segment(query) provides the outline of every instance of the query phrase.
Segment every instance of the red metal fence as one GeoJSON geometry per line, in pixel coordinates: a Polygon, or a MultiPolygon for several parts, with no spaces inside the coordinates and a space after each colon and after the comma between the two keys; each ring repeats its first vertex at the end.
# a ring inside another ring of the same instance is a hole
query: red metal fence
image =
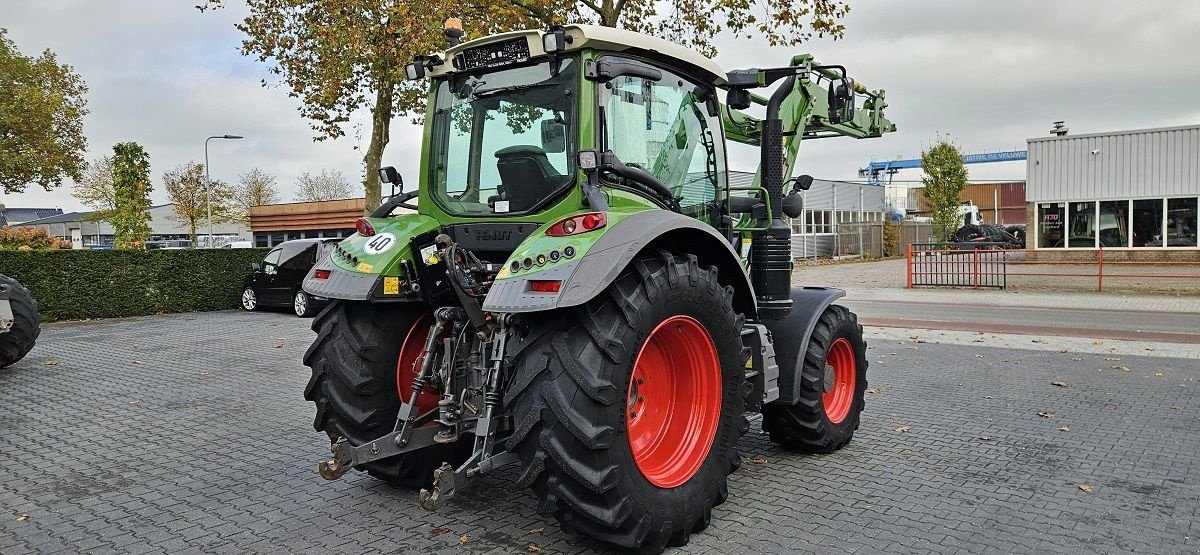
{"type": "Polygon", "coordinates": [[[1130,261],[1123,257],[1105,256],[1105,249],[1072,249],[1068,258],[1058,259],[1031,255],[1030,251],[1000,248],[997,244],[963,243],[937,244],[910,244],[906,250],[906,279],[908,288],[924,286],[988,287],[1005,288],[1014,284],[1060,288],[1066,286],[1093,288],[1102,292],[1106,286],[1137,287],[1145,286],[1152,289],[1181,289],[1194,290],[1200,287],[1200,263],[1181,261],[1130,261]]]}

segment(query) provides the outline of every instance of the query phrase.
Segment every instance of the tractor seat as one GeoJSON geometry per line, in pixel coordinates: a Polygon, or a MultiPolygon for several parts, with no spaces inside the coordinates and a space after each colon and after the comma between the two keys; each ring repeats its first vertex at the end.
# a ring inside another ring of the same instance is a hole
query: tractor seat
{"type": "Polygon", "coordinates": [[[509,210],[513,212],[524,212],[552,193],[563,184],[564,178],[550,163],[543,148],[531,145],[514,145],[496,151],[497,165],[501,181],[498,200],[509,200],[509,210]]]}

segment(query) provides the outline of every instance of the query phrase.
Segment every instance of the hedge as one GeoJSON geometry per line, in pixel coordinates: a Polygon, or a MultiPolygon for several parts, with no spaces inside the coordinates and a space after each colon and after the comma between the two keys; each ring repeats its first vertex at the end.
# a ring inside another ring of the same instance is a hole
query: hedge
{"type": "Polygon", "coordinates": [[[244,279],[251,270],[251,264],[265,257],[267,249],[182,249],[178,250],[131,250],[127,251],[79,250],[0,251],[0,272],[24,283],[39,303],[39,310],[44,321],[70,319],[121,317],[177,312],[220,310],[238,306],[244,279]]]}

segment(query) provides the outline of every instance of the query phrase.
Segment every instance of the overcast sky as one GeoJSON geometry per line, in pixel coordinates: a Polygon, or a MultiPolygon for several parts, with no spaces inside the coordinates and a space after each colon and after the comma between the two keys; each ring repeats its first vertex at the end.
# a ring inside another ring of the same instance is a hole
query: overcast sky
{"type": "MultiPolygon", "coordinates": [[[[825,179],[857,179],[857,169],[871,160],[915,156],[940,134],[949,134],[968,152],[1023,149],[1027,138],[1047,135],[1052,121],[1065,119],[1073,134],[1200,123],[1200,3],[1191,0],[1144,2],[1109,0],[975,2],[852,0],[843,41],[821,39],[793,48],[768,48],[758,41],[718,39],[719,63],[727,69],[785,64],[793,53],[812,51],[822,63],[840,63],[869,87],[887,90],[887,116],[899,126],[898,132],[873,140],[829,139],[807,143],[801,150],[803,172],[825,179]]],[[[139,141],[151,155],[155,204],[165,202],[161,174],[187,161],[204,161],[204,137],[229,133],[247,137],[240,141],[211,141],[209,149],[212,177],[230,181],[256,165],[278,176],[284,201],[293,200],[295,178],[304,171],[337,170],[356,182],[362,173],[359,147],[366,148],[367,128],[340,140],[314,143],[306,121],[296,111],[297,103],[278,87],[261,87],[260,80],[274,81],[262,65],[237,53],[241,37],[232,24],[245,15],[245,7],[232,0],[228,9],[201,14],[186,0],[0,0],[0,24],[27,56],[48,48],[79,72],[89,87],[86,132],[90,161],[121,141],[139,141]]],[[[420,130],[402,121],[395,121],[383,162],[397,166],[410,183],[416,183],[420,130]]],[[[7,206],[58,206],[66,210],[81,209],[68,184],[53,192],[34,190],[0,197],[7,206]]],[[[972,179],[1024,179],[1024,162],[968,166],[972,179]]],[[[756,154],[744,148],[734,150],[733,169],[754,170],[756,154]]],[[[901,180],[919,180],[919,171],[898,175],[901,180]]]]}

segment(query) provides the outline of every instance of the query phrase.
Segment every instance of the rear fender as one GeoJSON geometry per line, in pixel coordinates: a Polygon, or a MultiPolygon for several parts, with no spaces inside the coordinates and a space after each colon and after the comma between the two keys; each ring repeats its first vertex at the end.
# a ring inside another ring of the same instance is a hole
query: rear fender
{"type": "MultiPolygon", "coordinates": [[[[556,244],[557,238],[546,237],[540,231],[529,237],[514,254],[485,299],[484,310],[499,312],[533,312],[581,305],[601,294],[628,266],[637,255],[660,248],[681,254],[695,254],[702,265],[717,266],[721,282],[734,288],[734,309],[752,319],[757,315],[753,292],[747,275],[737,255],[723,237],[705,223],[683,215],[663,210],[645,210],[628,214],[609,213],[609,225],[593,243],[575,248],[586,249],[578,258],[524,268],[517,272],[509,271],[513,263],[522,264],[525,258],[537,259],[537,255],[554,250],[562,251],[556,244]],[[541,280],[561,281],[561,287],[558,293],[536,293],[529,282],[541,280]]],[[[579,240],[582,235],[560,239],[563,244],[579,240]]]]}
{"type": "Polygon", "coordinates": [[[803,359],[815,327],[824,311],[839,298],[846,295],[842,289],[807,287],[793,287],[790,297],[793,302],[791,312],[783,319],[766,319],[762,321],[770,332],[779,370],[779,377],[778,381],[780,394],[775,403],[788,405],[795,404],[800,398],[802,383],[800,378],[804,363],[803,359]]]}
{"type": "Polygon", "coordinates": [[[356,233],[340,242],[308,272],[303,282],[303,289],[309,294],[333,299],[354,300],[407,300],[412,294],[408,286],[404,263],[413,261],[412,238],[440,229],[438,221],[430,217],[417,214],[408,214],[394,217],[368,219],[376,232],[369,237],[356,233]],[[388,277],[399,279],[397,288],[385,288],[383,280],[388,277]],[[315,277],[317,270],[329,271],[329,277],[320,280],[315,277]]]}

